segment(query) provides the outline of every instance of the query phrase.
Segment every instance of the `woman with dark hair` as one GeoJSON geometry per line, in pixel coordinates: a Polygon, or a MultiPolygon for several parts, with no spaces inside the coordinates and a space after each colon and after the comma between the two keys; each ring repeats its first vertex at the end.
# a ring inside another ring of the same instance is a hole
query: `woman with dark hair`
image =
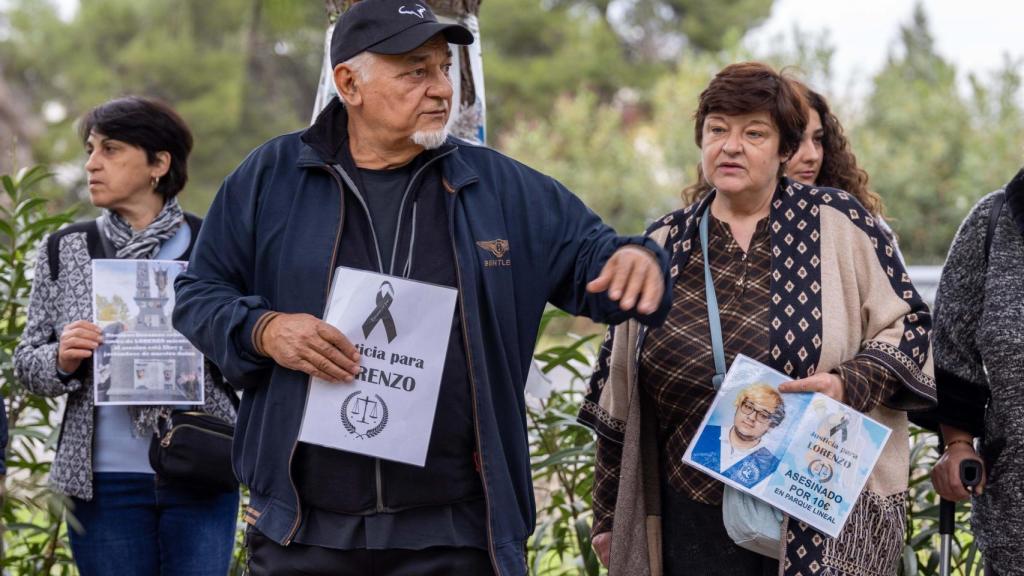
{"type": "Polygon", "coordinates": [[[832,113],[824,96],[798,81],[793,81],[801,90],[809,105],[807,124],[799,147],[786,164],[786,176],[793,180],[809,186],[819,186],[840,189],[852,194],[876,220],[877,224],[890,239],[896,248],[895,235],[884,219],[884,210],[882,198],[868,187],[869,175],[859,166],[842,126],[837,117],[832,113]]]}
{"type": "Polygon", "coordinates": [[[701,94],[695,119],[695,138],[710,188],[697,202],[659,219],[647,232],[670,251],[674,306],[664,325],[649,330],[631,321],[612,328],[605,339],[579,419],[598,433],[594,493],[593,545],[613,575],[892,574],[902,551],[908,468],[906,410],[934,403],[934,386],[928,359],[929,314],[884,235],[861,204],[841,189],[807,187],[784,177],[786,161],[798,150],[807,119],[806,103],[797,85],[762,63],[737,63],[722,69],[701,94]],[[777,556],[766,557],[736,545],[723,527],[723,483],[683,464],[682,457],[716,394],[709,311],[710,294],[716,295],[725,360],[744,354],[796,379],[779,386],[782,392],[820,392],[868,414],[894,431],[840,537],[832,539],[797,521],[783,520],[777,556]]]}
{"type": "MultiPolygon", "coordinates": [[[[61,434],[50,475],[51,488],[70,497],[75,524],[69,521],[69,538],[76,565],[83,576],[128,574],[222,576],[228,568],[233,545],[239,493],[206,490],[157,478],[148,460],[148,446],[169,406],[94,406],[92,360],[103,341],[103,333],[93,321],[91,259],[96,258],[187,260],[202,221],[182,211],[176,198],[187,182],[187,160],[193,141],[186,123],[165,103],[138,97],[125,97],[102,104],[84,115],[79,129],[88,156],[85,166],[92,205],[104,210],[99,218],[65,227],[40,244],[24,333],[13,358],[17,376],[30,392],[51,397],[68,395],[61,434]]],[[[232,423],[236,414],[230,391],[207,364],[203,411],[232,423]]]]}

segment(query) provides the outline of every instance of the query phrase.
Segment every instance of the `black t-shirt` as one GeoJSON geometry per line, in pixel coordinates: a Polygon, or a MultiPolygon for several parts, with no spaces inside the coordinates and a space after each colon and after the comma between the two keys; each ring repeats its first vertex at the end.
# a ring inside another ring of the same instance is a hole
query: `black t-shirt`
{"type": "MultiPolygon", "coordinates": [[[[412,176],[414,161],[401,167],[387,170],[378,170],[359,168],[362,185],[361,192],[372,220],[373,228],[380,251],[383,273],[392,273],[391,265],[402,200],[412,176]]],[[[394,274],[401,275],[402,263],[395,263],[394,274]]],[[[411,197],[406,203],[411,204],[411,197]]]]}
{"type": "MultiPolygon", "coordinates": [[[[302,522],[295,536],[296,543],[340,549],[421,549],[434,546],[487,548],[486,505],[477,463],[472,390],[461,317],[457,307],[453,316],[437,405],[425,465],[420,467],[299,442],[293,457],[293,475],[302,506],[302,522]]],[[[405,181],[397,174],[404,169],[388,171],[359,171],[355,179],[368,210],[364,211],[354,192],[347,186],[343,193],[346,207],[342,234],[337,247],[335,265],[364,270],[377,270],[376,252],[371,237],[381,239],[381,258],[389,269],[392,249],[397,253],[394,274],[403,277],[408,259],[410,279],[453,288],[458,286],[455,254],[448,226],[447,193],[443,187],[439,164],[428,165],[413,184],[399,221],[399,205],[411,178],[426,162],[420,157],[405,168],[405,181]],[[394,246],[396,230],[402,232],[394,246]],[[413,201],[418,205],[413,218],[413,201]]]]}

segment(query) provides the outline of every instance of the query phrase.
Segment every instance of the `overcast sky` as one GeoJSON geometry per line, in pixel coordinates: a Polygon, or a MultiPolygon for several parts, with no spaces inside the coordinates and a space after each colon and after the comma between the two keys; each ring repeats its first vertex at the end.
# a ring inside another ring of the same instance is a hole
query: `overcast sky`
{"type": "MultiPolygon", "coordinates": [[[[898,40],[900,24],[910,22],[916,0],[775,0],[769,21],[749,36],[747,41],[760,42],[779,33],[790,35],[794,22],[803,30],[827,30],[835,50],[834,61],[837,72],[838,88],[843,88],[854,78],[856,92],[863,90],[871,76],[883,66],[887,55],[898,40]]],[[[1005,53],[1016,59],[1024,58],[1024,2],[1017,0],[927,0],[923,3],[939,53],[955,64],[962,82],[968,72],[985,73],[1000,68],[1005,53]]]]}

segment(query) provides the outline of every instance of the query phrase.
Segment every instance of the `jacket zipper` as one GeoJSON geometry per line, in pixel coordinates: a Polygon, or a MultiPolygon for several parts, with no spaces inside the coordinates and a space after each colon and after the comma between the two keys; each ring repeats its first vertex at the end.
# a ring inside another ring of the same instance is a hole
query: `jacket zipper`
{"type": "MultiPolygon", "coordinates": [[[[339,218],[335,241],[329,265],[327,287],[327,293],[329,294],[335,268],[334,263],[337,255],[337,251],[344,225],[344,188],[337,173],[333,170],[326,166],[322,166],[334,179],[338,187],[339,195],[339,218]]],[[[295,496],[296,506],[296,514],[294,522],[283,544],[287,547],[293,540],[301,523],[302,516],[301,507],[301,500],[294,482],[292,474],[293,460],[298,442],[298,436],[295,437],[288,461],[288,470],[289,482],[295,496]]],[[[310,391],[312,377],[308,376],[306,382],[306,393],[307,399],[310,391]]],[[[329,297],[324,305],[324,311],[329,304],[329,297]]]]}
{"type": "MultiPolygon", "coordinates": [[[[379,270],[381,274],[393,275],[395,258],[398,250],[398,240],[401,229],[401,220],[408,195],[420,174],[429,166],[439,159],[455,151],[451,150],[430,159],[413,174],[409,181],[403,194],[399,209],[399,223],[396,230],[396,241],[394,245],[388,273],[384,269],[384,263],[373,224],[373,219],[366,203],[358,189],[350,177],[346,179],[355,196],[362,206],[367,217],[369,223],[378,260],[379,270]]],[[[389,511],[383,501],[383,484],[380,458],[374,458],[375,484],[376,492],[375,513],[384,513],[389,511]]],[[[344,174],[343,167],[335,166],[332,171],[344,174]]],[[[415,221],[411,224],[415,229],[415,221]]]]}
{"type": "MultiPolygon", "coordinates": [[[[459,296],[459,310],[465,348],[470,386],[474,424],[474,431],[477,453],[479,457],[481,483],[484,492],[485,506],[485,517],[489,556],[496,576],[503,576],[497,561],[491,522],[490,498],[485,471],[486,466],[482,451],[479,427],[479,418],[477,404],[477,388],[473,370],[472,353],[469,338],[468,324],[466,320],[464,301],[462,297],[463,289],[461,269],[454,232],[454,209],[449,209],[449,231],[453,252],[459,296]]],[[[460,189],[452,189],[445,181],[444,186],[454,195],[458,193],[460,189]]]]}
{"type": "MultiPolygon", "coordinates": [[[[338,168],[322,165],[320,167],[328,172],[332,177],[337,185],[340,197],[339,221],[329,266],[327,288],[329,294],[335,268],[334,264],[343,229],[344,217],[344,188],[338,168]]],[[[288,468],[289,482],[295,495],[296,505],[296,513],[295,520],[284,542],[285,547],[291,543],[301,524],[302,515],[301,508],[301,500],[295,485],[292,473],[293,458],[298,444],[298,437],[295,438],[288,461],[288,468]]],[[[380,459],[375,459],[375,470],[377,493],[376,512],[384,511],[381,487],[382,481],[380,466],[380,459]]],[[[382,268],[383,264],[369,212],[364,203],[363,207],[369,219],[374,243],[377,248],[378,262],[382,268]]],[[[426,164],[421,169],[442,157],[450,154],[453,150],[435,157],[426,164]]],[[[312,377],[307,377],[306,384],[306,394],[308,399],[312,377]]],[[[489,541],[490,539],[490,514],[487,510],[489,541]]],[[[362,199],[353,185],[357,199],[362,203],[362,199]]],[[[474,391],[474,420],[476,420],[475,393],[474,391]]],[[[494,551],[490,550],[493,565],[495,556],[494,551]]],[[[486,484],[484,481],[485,502],[487,498],[486,484]]],[[[456,270],[458,276],[458,259],[456,255],[456,270]]],[[[330,300],[324,303],[325,313],[330,300]]],[[[479,452],[479,435],[477,431],[477,443],[479,452]]],[[[454,236],[452,238],[454,248],[454,236]]]]}
{"type": "MultiPolygon", "coordinates": [[[[380,273],[384,274],[384,262],[375,230],[373,220],[367,205],[361,194],[350,177],[346,178],[354,194],[367,216],[372,238],[374,245],[378,263],[378,269],[380,273]]],[[[379,458],[374,458],[375,488],[375,513],[382,513],[386,511],[383,501],[382,490],[382,482],[381,463],[379,458]]],[[[332,167],[332,172],[339,173],[345,175],[343,167],[336,165],[332,167]]],[[[336,180],[341,188],[342,183],[336,175],[336,180]]],[[[332,271],[334,267],[333,262],[334,258],[332,256],[332,271]]],[[[344,191],[342,187],[340,191],[343,196],[344,191]]],[[[400,230],[400,223],[398,227],[400,230]]]]}
{"type": "Polygon", "coordinates": [[[161,446],[165,448],[169,446],[172,440],[174,435],[178,430],[188,428],[199,430],[204,433],[222,437],[231,440],[232,436],[223,433],[210,430],[191,424],[182,424],[173,427],[172,429],[167,432],[160,442],[161,446]]]}

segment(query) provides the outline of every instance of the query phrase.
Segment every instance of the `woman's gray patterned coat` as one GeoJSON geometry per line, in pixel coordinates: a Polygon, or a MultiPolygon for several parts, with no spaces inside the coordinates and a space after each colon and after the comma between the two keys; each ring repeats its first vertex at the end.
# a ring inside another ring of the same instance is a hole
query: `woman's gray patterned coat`
{"type": "Polygon", "coordinates": [[[933,339],[940,421],[982,436],[981,454],[986,461],[988,480],[983,494],[973,499],[973,530],[992,568],[1000,575],[1023,574],[1021,546],[1024,540],[1024,371],[1024,229],[1024,190],[1007,191],[1006,201],[993,235],[987,264],[985,254],[985,239],[994,193],[978,202],[962,224],[954,240],[944,267],[936,299],[933,339]],[[986,388],[991,398],[986,406],[986,388]]]}
{"type": "MultiPolygon", "coordinates": [[[[93,321],[91,298],[92,288],[91,261],[84,232],[72,232],[62,236],[59,241],[59,273],[56,281],[51,281],[45,240],[40,244],[28,311],[28,321],[21,340],[15,351],[14,362],[16,376],[31,393],[49,397],[68,396],[57,453],[50,472],[50,485],[57,492],[91,501],[93,493],[92,463],[93,459],[94,411],[91,374],[63,381],[58,377],[56,356],[59,336],[67,324],[82,319],[93,321]]],[[[204,411],[231,422],[235,422],[235,410],[224,386],[214,384],[210,375],[211,370],[206,370],[204,411]]]]}

